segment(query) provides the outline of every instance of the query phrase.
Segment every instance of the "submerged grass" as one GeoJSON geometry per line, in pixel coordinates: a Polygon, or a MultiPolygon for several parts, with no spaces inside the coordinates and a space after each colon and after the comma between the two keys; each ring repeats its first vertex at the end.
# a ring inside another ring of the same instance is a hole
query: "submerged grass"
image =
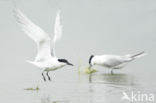
{"type": "Polygon", "coordinates": [[[82,67],[81,63],[80,61],[78,68],[78,72],[80,75],[81,72],[87,74],[91,74],[97,72],[97,70],[87,67],[89,66],[85,67],[82,67]]]}
{"type": "Polygon", "coordinates": [[[33,88],[26,88],[23,90],[32,91],[37,91],[41,89],[37,86],[35,88],[31,87],[33,88]]]}
{"type": "Polygon", "coordinates": [[[90,68],[90,70],[88,66],[85,70],[86,75],[87,74],[91,74],[97,72],[97,70],[93,69],[90,68]]]}

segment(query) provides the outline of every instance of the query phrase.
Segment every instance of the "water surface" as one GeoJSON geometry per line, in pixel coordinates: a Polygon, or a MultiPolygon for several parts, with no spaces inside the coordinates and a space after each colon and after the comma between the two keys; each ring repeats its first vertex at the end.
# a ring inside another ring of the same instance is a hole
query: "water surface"
{"type": "Polygon", "coordinates": [[[19,8],[34,22],[47,32],[53,36],[53,27],[56,13],[58,9],[62,9],[63,36],[61,40],[56,43],[56,53],[59,58],[66,58],[76,66],[72,67],[68,66],[54,72],[49,73],[52,79],[52,82],[44,82],[42,79],[41,72],[35,67],[25,62],[25,60],[33,60],[36,53],[36,44],[23,33],[17,24],[12,12],[14,6],[13,5],[12,0],[0,0],[0,48],[0,66],[1,70],[0,75],[0,102],[3,103],[129,103],[130,101],[126,100],[122,100],[123,92],[130,94],[132,91],[156,95],[156,82],[155,80],[156,76],[155,61],[156,57],[155,53],[156,51],[155,47],[156,43],[156,1],[154,0],[80,0],[15,0],[19,8]],[[93,67],[99,71],[91,75],[77,72],[80,64],[83,70],[88,64],[88,59],[91,54],[114,54],[123,55],[131,53],[134,54],[141,51],[145,51],[150,54],[133,62],[123,69],[115,71],[115,75],[111,75],[108,70],[98,66],[93,67]],[[41,89],[37,91],[23,90],[27,88],[36,88],[37,86],[41,89]]]}

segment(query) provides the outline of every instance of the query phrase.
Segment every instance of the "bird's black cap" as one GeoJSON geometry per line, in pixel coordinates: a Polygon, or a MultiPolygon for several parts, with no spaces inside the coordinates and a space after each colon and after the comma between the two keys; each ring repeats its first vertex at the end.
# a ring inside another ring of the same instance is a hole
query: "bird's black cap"
{"type": "Polygon", "coordinates": [[[94,56],[95,55],[91,55],[89,59],[89,64],[91,64],[92,59],[94,56]]]}
{"type": "Polygon", "coordinates": [[[70,63],[65,59],[58,59],[59,62],[62,62],[68,64],[66,65],[70,65],[72,66],[74,65],[70,63]]]}

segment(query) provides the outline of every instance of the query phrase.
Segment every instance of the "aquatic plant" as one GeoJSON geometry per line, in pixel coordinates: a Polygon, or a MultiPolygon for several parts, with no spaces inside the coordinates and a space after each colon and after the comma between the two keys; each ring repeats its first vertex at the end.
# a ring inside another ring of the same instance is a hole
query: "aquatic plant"
{"type": "Polygon", "coordinates": [[[87,74],[91,74],[97,72],[97,70],[89,68],[88,66],[85,70],[86,75],[87,74]]]}
{"type": "Polygon", "coordinates": [[[41,89],[37,86],[35,88],[31,87],[33,88],[25,88],[24,90],[37,91],[41,89]]]}

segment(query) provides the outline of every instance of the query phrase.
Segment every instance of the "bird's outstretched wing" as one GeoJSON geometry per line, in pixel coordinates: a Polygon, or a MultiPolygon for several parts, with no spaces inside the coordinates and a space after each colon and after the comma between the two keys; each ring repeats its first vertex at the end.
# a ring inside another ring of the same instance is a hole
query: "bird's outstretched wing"
{"type": "Polygon", "coordinates": [[[55,45],[56,41],[60,39],[62,35],[62,27],[63,27],[61,23],[61,17],[60,19],[61,10],[58,10],[56,17],[54,28],[54,35],[51,45],[51,55],[55,57],[56,56],[55,51],[55,45]]]}
{"type": "Polygon", "coordinates": [[[45,59],[47,59],[51,57],[51,51],[50,42],[50,38],[47,33],[38,26],[35,24],[24,15],[19,9],[15,8],[14,11],[15,17],[16,17],[19,24],[24,32],[33,40],[37,43],[38,54],[37,55],[35,59],[35,61],[41,61],[45,59]]]}

